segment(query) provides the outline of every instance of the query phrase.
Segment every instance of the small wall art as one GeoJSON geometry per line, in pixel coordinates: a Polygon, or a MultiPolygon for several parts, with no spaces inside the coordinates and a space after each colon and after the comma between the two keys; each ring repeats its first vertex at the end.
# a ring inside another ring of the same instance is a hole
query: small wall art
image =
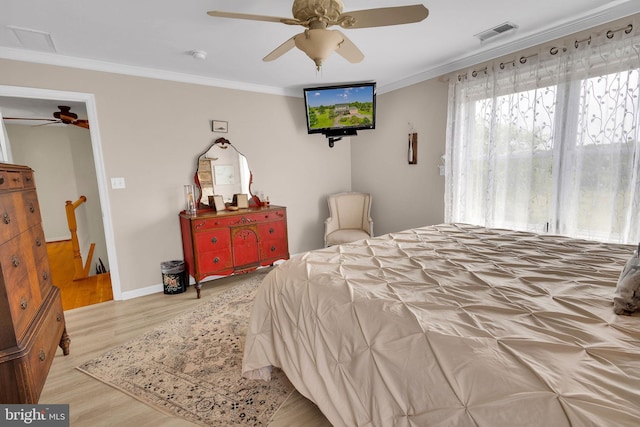
{"type": "Polygon", "coordinates": [[[226,121],[212,120],[211,124],[212,132],[227,133],[228,131],[228,122],[226,121]]]}
{"type": "Polygon", "coordinates": [[[417,164],[417,133],[411,133],[407,136],[409,136],[408,141],[408,163],[411,164],[417,164]]]}

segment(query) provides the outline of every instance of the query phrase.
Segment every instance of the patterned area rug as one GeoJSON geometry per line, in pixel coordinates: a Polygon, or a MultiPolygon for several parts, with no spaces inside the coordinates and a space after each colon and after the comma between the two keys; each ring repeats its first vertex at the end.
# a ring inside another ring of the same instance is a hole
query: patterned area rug
{"type": "Polygon", "coordinates": [[[246,329],[256,289],[265,276],[260,270],[249,275],[241,282],[212,300],[204,303],[136,339],[128,342],[76,368],[91,376],[129,394],[157,409],[189,420],[197,424],[212,426],[266,426],[273,415],[294,389],[282,372],[276,369],[270,382],[248,380],[241,377],[241,366],[246,329]]]}

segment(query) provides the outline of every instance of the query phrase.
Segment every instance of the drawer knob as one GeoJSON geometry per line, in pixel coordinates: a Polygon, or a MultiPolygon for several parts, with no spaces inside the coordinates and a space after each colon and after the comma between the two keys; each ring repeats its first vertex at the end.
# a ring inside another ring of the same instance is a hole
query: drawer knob
{"type": "Polygon", "coordinates": [[[36,244],[38,247],[42,246],[42,242],[40,238],[38,236],[36,239],[36,244]]]}
{"type": "Polygon", "coordinates": [[[276,251],[276,247],[275,246],[271,246],[271,252],[275,252],[276,251]]]}
{"type": "Polygon", "coordinates": [[[20,178],[18,177],[14,177],[13,180],[15,183],[19,183],[20,182],[20,178]]]}
{"type": "Polygon", "coordinates": [[[41,362],[45,361],[46,355],[46,354],[42,348],[39,353],[39,359],[41,362]]]}
{"type": "Polygon", "coordinates": [[[46,280],[44,281],[48,280],[48,273],[47,271],[43,271],[42,276],[43,280],[46,280]]]}
{"type": "Polygon", "coordinates": [[[20,261],[16,255],[13,255],[12,258],[12,264],[14,267],[18,267],[20,265],[20,261]]]}
{"type": "Polygon", "coordinates": [[[11,220],[8,213],[5,212],[3,215],[3,220],[5,224],[9,224],[11,221],[11,220]]]}
{"type": "Polygon", "coordinates": [[[29,209],[30,213],[34,213],[35,211],[35,210],[34,206],[32,202],[30,202],[29,205],[29,209]]]}
{"type": "Polygon", "coordinates": [[[57,322],[61,322],[62,320],[62,314],[58,313],[56,315],[56,320],[57,322]]]}
{"type": "Polygon", "coordinates": [[[215,244],[217,243],[217,239],[218,238],[214,237],[211,239],[211,243],[215,244]]]}
{"type": "Polygon", "coordinates": [[[272,234],[276,231],[274,229],[272,226],[269,230],[269,233],[272,234]]]}
{"type": "Polygon", "coordinates": [[[215,264],[219,263],[220,261],[219,257],[215,257],[213,261],[215,264]]]}
{"type": "Polygon", "coordinates": [[[0,185],[4,184],[5,180],[4,176],[0,176],[0,185]]]}
{"type": "Polygon", "coordinates": [[[21,297],[20,302],[20,306],[22,310],[26,310],[28,306],[28,302],[25,297],[21,297]]]}

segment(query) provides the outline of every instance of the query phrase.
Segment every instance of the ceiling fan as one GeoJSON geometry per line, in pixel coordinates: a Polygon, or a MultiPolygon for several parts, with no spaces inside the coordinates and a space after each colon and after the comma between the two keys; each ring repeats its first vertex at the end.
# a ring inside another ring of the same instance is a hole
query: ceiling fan
{"type": "Polygon", "coordinates": [[[41,121],[48,122],[37,125],[38,126],[60,123],[73,125],[87,129],[89,129],[89,124],[88,120],[78,119],[78,115],[70,111],[71,107],[67,106],[58,106],[59,110],[60,111],[56,111],[52,114],[54,118],[32,118],[10,117],[3,117],[4,120],[16,120],[37,121],[41,121]]]}
{"type": "Polygon", "coordinates": [[[286,18],[218,11],[209,11],[208,16],[274,22],[278,22],[290,25],[300,25],[306,28],[305,31],[292,37],[263,58],[264,61],[273,61],[295,47],[301,50],[314,61],[319,71],[323,61],[334,51],[352,63],[357,63],[363,60],[364,55],[353,42],[338,30],[329,30],[328,27],[336,25],[346,29],[370,28],[419,22],[425,19],[429,13],[428,9],[422,4],[361,10],[343,13],[343,4],[341,0],[294,0],[292,8],[293,18],[286,18]]]}

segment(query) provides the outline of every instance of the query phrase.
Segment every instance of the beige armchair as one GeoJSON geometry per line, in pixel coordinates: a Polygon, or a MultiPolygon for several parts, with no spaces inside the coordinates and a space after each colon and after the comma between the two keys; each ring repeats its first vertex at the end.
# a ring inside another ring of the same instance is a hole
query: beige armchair
{"type": "Polygon", "coordinates": [[[329,216],[325,221],[325,247],[356,241],[373,237],[373,221],[370,215],[371,199],[371,195],[366,193],[354,192],[346,192],[328,196],[329,216]]]}

